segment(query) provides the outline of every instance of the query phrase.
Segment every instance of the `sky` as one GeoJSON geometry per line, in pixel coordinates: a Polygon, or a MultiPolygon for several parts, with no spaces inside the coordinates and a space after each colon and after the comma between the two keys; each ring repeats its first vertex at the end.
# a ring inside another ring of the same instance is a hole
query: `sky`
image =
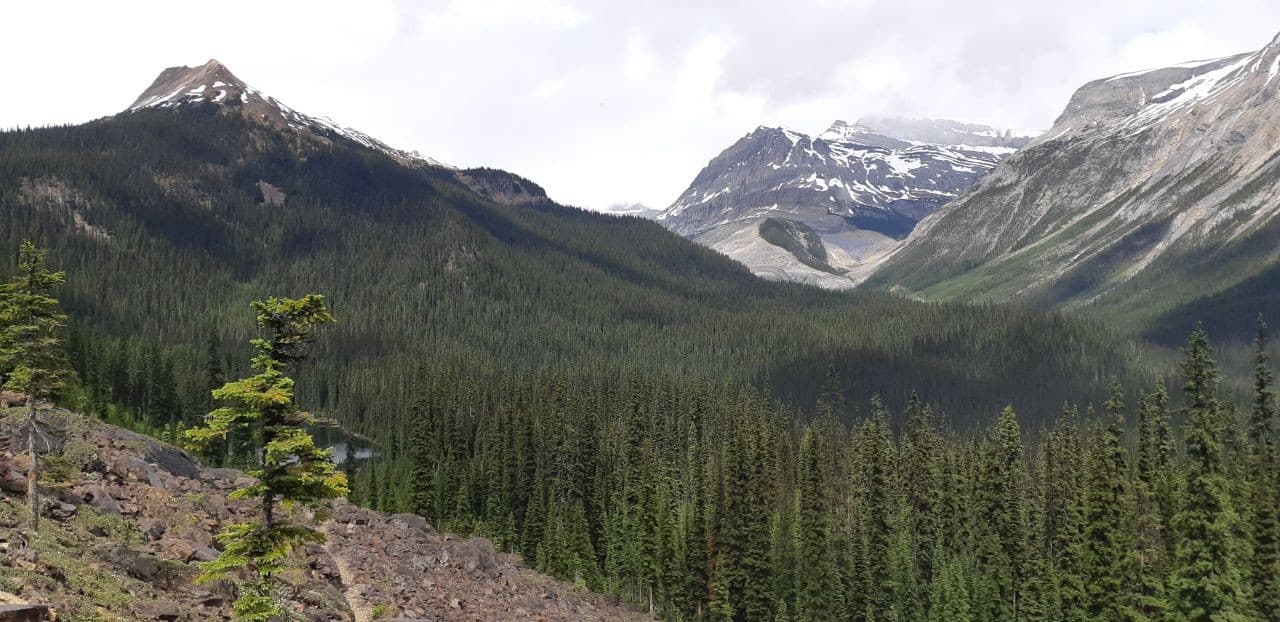
{"type": "Polygon", "coordinates": [[[1077,0],[1071,3],[1036,0],[720,0],[429,0],[148,2],[41,0],[0,5],[0,128],[84,122],[124,110],[164,67],[220,60],[245,82],[310,115],[327,116],[404,149],[414,149],[453,165],[499,167],[533,179],[558,202],[595,209],[632,201],[661,209],[673,202],[712,157],[761,124],[817,134],[835,120],[878,114],[946,118],[1022,130],[1046,130],[1080,84],[1108,75],[1255,50],[1280,33],[1280,3],[1273,0],[1077,0]]]}

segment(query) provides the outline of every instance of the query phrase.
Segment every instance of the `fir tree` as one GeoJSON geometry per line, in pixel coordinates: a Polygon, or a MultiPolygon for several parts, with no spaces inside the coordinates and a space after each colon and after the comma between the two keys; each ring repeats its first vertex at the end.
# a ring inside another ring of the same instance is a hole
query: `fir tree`
{"type": "Polygon", "coordinates": [[[1046,474],[1044,488],[1046,557],[1050,567],[1052,598],[1058,612],[1058,619],[1068,622],[1081,622],[1087,619],[1087,598],[1085,581],[1084,510],[1083,470],[1078,415],[1074,407],[1064,407],[1062,414],[1049,434],[1045,444],[1044,458],[1046,474]]]}
{"type": "Polygon", "coordinates": [[[971,578],[968,573],[970,566],[961,560],[948,558],[940,548],[933,556],[938,567],[935,580],[930,584],[929,599],[928,622],[971,622],[977,619],[973,613],[973,607],[971,603],[969,586],[971,578]]]}
{"type": "Polygon", "coordinates": [[[257,352],[251,362],[258,375],[228,383],[213,392],[214,398],[225,405],[208,414],[205,427],[188,431],[187,438],[199,447],[224,441],[233,430],[249,429],[259,444],[261,457],[258,467],[246,473],[258,481],[230,494],[230,499],[258,498],[260,503],[259,522],[228,525],[217,538],[225,547],[218,559],[204,565],[204,580],[248,576],[238,584],[240,593],[233,607],[238,620],[265,621],[285,615],[275,592],[275,576],[283,569],[286,556],[301,543],[323,541],[322,533],[282,512],[300,508],[315,510],[315,520],[324,520],[323,502],[348,493],[344,474],[336,469],[330,451],[317,448],[307,428],[314,423],[314,417],[294,404],[294,380],[288,375],[305,357],[316,326],[333,321],[322,296],[311,294],[300,299],[272,298],[254,303],[258,325],[271,331],[270,339],[256,339],[251,342],[257,352]]]}
{"type": "Polygon", "coordinates": [[[1127,487],[1128,468],[1121,443],[1123,396],[1119,386],[1114,385],[1112,397],[1107,403],[1108,416],[1105,424],[1094,424],[1087,466],[1084,540],[1086,555],[1087,612],[1091,619],[1121,620],[1128,618],[1130,599],[1126,598],[1129,588],[1125,566],[1132,543],[1130,526],[1127,522],[1131,514],[1129,493],[1127,487]]]}
{"type": "Polygon", "coordinates": [[[1280,620],[1280,453],[1276,446],[1277,421],[1276,400],[1268,346],[1268,328],[1261,315],[1257,319],[1257,336],[1255,342],[1255,370],[1253,404],[1249,430],[1251,452],[1248,478],[1251,485],[1251,522],[1253,541],[1252,587],[1257,611],[1266,620],[1280,620]]]}
{"type": "Polygon", "coordinates": [[[1186,432],[1187,462],[1186,486],[1181,507],[1174,520],[1177,543],[1173,571],[1170,581],[1177,619],[1193,622],[1242,622],[1249,619],[1248,583],[1239,533],[1241,521],[1230,493],[1230,484],[1224,476],[1223,422],[1216,394],[1217,374],[1205,331],[1198,325],[1184,348],[1184,360],[1180,364],[1187,404],[1188,427],[1186,432]]]}
{"type": "Polygon", "coordinates": [[[62,336],[67,319],[50,291],[65,282],[64,272],[51,272],[45,267],[46,252],[38,249],[31,242],[23,242],[19,253],[17,274],[13,281],[0,286],[0,369],[4,374],[3,389],[26,395],[27,409],[25,428],[28,459],[27,494],[30,515],[28,526],[32,533],[38,533],[41,505],[39,491],[40,469],[37,440],[45,436],[37,420],[37,407],[40,402],[54,397],[68,379],[69,365],[66,360],[62,336]]]}
{"type": "Polygon", "coordinates": [[[825,477],[827,461],[832,458],[827,452],[827,438],[818,438],[815,430],[807,430],[801,441],[798,495],[798,523],[796,528],[798,556],[798,591],[797,620],[815,621],[834,619],[840,609],[840,583],[834,553],[836,549],[831,524],[834,515],[830,498],[834,484],[825,477]]]}
{"type": "Polygon", "coordinates": [[[986,524],[978,546],[980,565],[986,582],[984,600],[975,600],[988,609],[990,618],[1000,620],[1024,620],[1024,574],[1028,543],[1025,531],[1022,488],[1024,472],[1021,434],[1013,407],[1006,407],[999,415],[993,435],[987,444],[984,471],[980,482],[979,501],[986,524]]]}

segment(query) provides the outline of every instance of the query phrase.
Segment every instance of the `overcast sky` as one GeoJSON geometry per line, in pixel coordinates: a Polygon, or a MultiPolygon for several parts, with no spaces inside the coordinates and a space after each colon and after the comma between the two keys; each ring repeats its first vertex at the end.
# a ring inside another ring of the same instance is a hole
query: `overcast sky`
{"type": "Polygon", "coordinates": [[[126,108],[162,68],[220,59],[244,81],[305,113],[328,116],[403,148],[415,149],[454,165],[502,167],[540,182],[557,201],[596,209],[627,201],[663,208],[674,200],[710,158],[758,125],[781,125],[807,133],[819,133],[834,119],[854,120],[865,113],[949,118],[1018,129],[1047,129],[1076,87],[1092,79],[1128,71],[1260,49],[1280,30],[1280,2],[1273,0],[1077,0],[1073,2],[1030,0],[806,0],[802,1],[592,0],[327,1],[71,2],[44,0],[0,4],[0,127],[82,122],[126,108]]]}

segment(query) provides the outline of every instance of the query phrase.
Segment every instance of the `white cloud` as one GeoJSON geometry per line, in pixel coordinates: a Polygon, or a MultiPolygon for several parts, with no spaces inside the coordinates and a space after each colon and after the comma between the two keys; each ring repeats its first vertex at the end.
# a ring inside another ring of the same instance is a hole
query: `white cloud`
{"type": "Polygon", "coordinates": [[[806,132],[818,132],[834,119],[881,113],[939,116],[1023,128],[1046,128],[1078,85],[1109,74],[1256,49],[1280,30],[1280,3],[1258,0],[1134,0],[1082,0],[1072,3],[840,0],[703,2],[596,0],[386,0],[297,2],[229,0],[213,4],[147,1],[108,2],[8,2],[0,20],[0,68],[6,97],[0,99],[0,126],[78,122],[123,109],[164,67],[219,58],[244,79],[303,111],[328,116],[400,145],[460,164],[501,166],[537,180],[558,200],[597,208],[629,200],[663,207],[685,188],[707,160],[759,124],[784,125],[806,132]]]}

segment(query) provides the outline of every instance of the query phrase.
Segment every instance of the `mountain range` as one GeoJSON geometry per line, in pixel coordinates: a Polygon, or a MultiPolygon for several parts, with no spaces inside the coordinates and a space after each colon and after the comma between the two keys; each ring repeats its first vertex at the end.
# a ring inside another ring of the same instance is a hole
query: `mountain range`
{"type": "MultiPolygon", "coordinates": [[[[308,367],[317,380],[300,389],[312,404],[355,431],[375,436],[392,433],[408,417],[410,389],[426,365],[486,370],[550,368],[562,374],[671,375],[693,381],[750,383],[794,404],[810,404],[819,395],[826,367],[834,368],[858,405],[875,393],[896,407],[914,391],[938,393],[939,406],[959,419],[1013,400],[1053,407],[1069,394],[1100,390],[1101,369],[1130,371],[1119,348],[1095,328],[1014,310],[994,314],[958,307],[943,320],[937,308],[874,291],[846,296],[757,279],[741,265],[642,218],[621,218],[555,204],[534,181],[492,168],[456,169],[290,107],[241,80],[215,60],[202,66],[166,69],[128,110],[83,125],[0,132],[0,251],[11,255],[25,239],[35,240],[70,277],[63,299],[85,343],[84,373],[93,378],[118,355],[156,361],[161,347],[179,379],[199,377],[206,342],[214,337],[239,354],[250,336],[248,302],[259,297],[317,291],[330,295],[341,319],[329,352],[308,367]],[[1066,356],[1032,367],[1018,362],[1025,345],[1007,327],[1026,324],[1041,326],[1041,349],[1066,356]],[[1065,379],[1058,394],[1023,391],[1049,368],[1065,379]],[[989,363],[996,387],[961,380],[989,363]],[[1068,335],[1094,345],[1076,352],[1053,345],[1068,335]],[[992,355],[976,362],[969,353],[981,342],[992,355]],[[897,328],[887,331],[878,323],[885,314],[896,316],[897,328]],[[918,342],[930,344],[927,355],[905,356],[918,342]],[[399,412],[390,423],[378,412],[399,412]]],[[[190,379],[176,387],[186,414],[168,414],[170,424],[195,418],[207,401],[207,388],[190,379]]],[[[935,157],[978,159],[984,152],[937,149],[935,157]]],[[[844,153],[845,143],[832,142],[833,154],[844,153]]]]}
{"type": "Polygon", "coordinates": [[[883,255],[912,230],[916,222],[959,194],[991,169],[1006,155],[1028,142],[1029,137],[978,125],[944,121],[882,117],[864,119],[854,124],[837,121],[815,138],[782,128],[759,127],[717,156],[699,173],[687,190],[656,219],[677,233],[719,251],[749,267],[755,274],[774,280],[798,281],[835,289],[854,287],[876,266],[883,255]]]}
{"type": "Polygon", "coordinates": [[[925,298],[1025,302],[1044,307],[1088,310],[1167,341],[1177,340],[1196,319],[1207,319],[1229,334],[1239,334],[1256,312],[1274,309],[1280,293],[1280,251],[1275,242],[1280,232],[1280,78],[1280,37],[1259,51],[1097,79],[1078,89],[1050,130],[1004,160],[960,197],[926,217],[869,281],[874,285],[897,288],[925,298]]]}
{"type": "MultiPolygon", "coordinates": [[[[1130,549],[1104,546],[1072,615],[1088,618],[1090,608],[1204,613],[1189,577],[1212,570],[1226,619],[1246,619],[1255,609],[1245,577],[1269,590],[1273,558],[1254,553],[1276,504],[1260,478],[1271,410],[1260,400],[1250,427],[1226,429],[1231,378],[1217,391],[1210,346],[1199,333],[1188,348],[1189,408],[1172,407],[1148,352],[1126,329],[1160,341],[1198,316],[1223,324],[1275,307],[1280,290],[1276,244],[1279,39],[1256,53],[1097,80],[1080,89],[1050,132],[1038,137],[948,121],[866,118],[812,136],[762,126],[719,155],[654,223],[641,205],[601,214],[556,204],[536,182],[498,168],[456,168],[290,107],[241,81],[218,62],[168,69],[124,112],[81,125],[0,132],[0,257],[32,239],[66,277],[46,306],[67,310],[68,390],[41,412],[9,409],[27,396],[7,394],[0,407],[0,523],[4,523],[3,588],[25,599],[56,602],[73,617],[216,618],[229,608],[226,586],[196,586],[197,562],[218,556],[211,530],[251,511],[226,491],[256,484],[233,469],[204,469],[182,451],[112,426],[176,440],[219,404],[238,419],[263,400],[213,400],[210,389],[250,371],[256,299],[321,292],[337,318],[268,394],[270,408],[298,402],[371,450],[344,463],[354,501],[392,516],[337,503],[322,521],[327,540],[299,548],[263,594],[318,619],[635,619],[633,606],[670,619],[864,616],[868,619],[1022,618],[1059,605],[1059,582],[1022,581],[1028,568],[1071,577],[1045,516],[1067,516],[1084,498],[1095,512],[1059,530],[1072,551],[1095,531],[1159,560],[1128,581],[1130,549]],[[31,539],[10,536],[27,511],[13,495],[40,488],[20,465],[37,454],[27,416],[49,428],[46,513],[54,523],[31,539]],[[1139,452],[1126,449],[1124,416],[1141,418],[1139,452]],[[1043,483],[1075,480],[1075,495],[1045,495],[1043,483]],[[510,550],[558,584],[497,553],[510,550]],[[1173,508],[1173,524],[1213,529],[1155,529],[1173,508]],[[1163,489],[1138,503],[1145,476],[1163,489]],[[438,528],[493,538],[463,540],[434,531],[438,528]],[[1186,443],[1172,424],[1186,414],[1186,443]]],[[[255,465],[254,438],[232,438],[203,458],[255,465]]],[[[1257,396],[1266,401],[1270,372],[1260,356],[1257,396]]],[[[285,334],[291,356],[303,335],[285,334]]]]}

